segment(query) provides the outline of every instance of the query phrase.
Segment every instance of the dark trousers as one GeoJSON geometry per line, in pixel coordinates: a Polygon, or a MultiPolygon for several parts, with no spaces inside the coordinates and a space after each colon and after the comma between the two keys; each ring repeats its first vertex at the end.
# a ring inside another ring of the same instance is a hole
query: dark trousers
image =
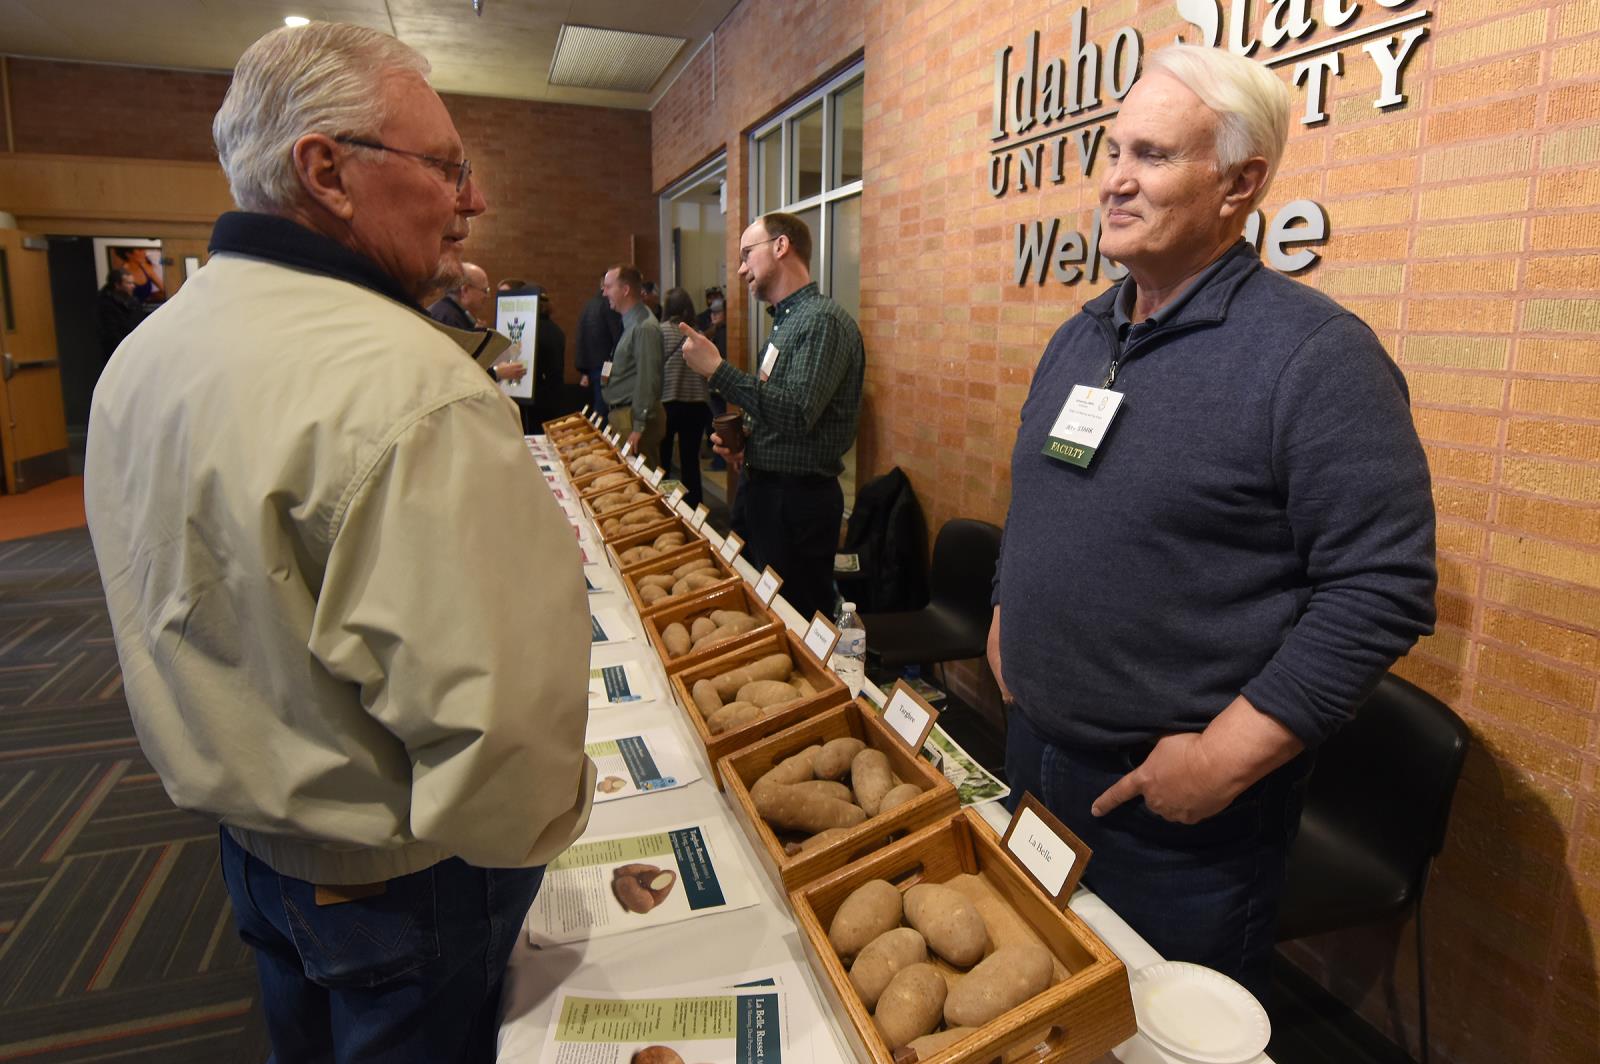
{"type": "Polygon", "coordinates": [[[1097,750],[1054,745],[1035,729],[1022,711],[1014,707],[1007,713],[1006,768],[1013,811],[1023,791],[1031,792],[1094,850],[1083,881],[1165,958],[1199,963],[1236,979],[1264,1003],[1267,999],[1277,914],[1285,882],[1288,851],[1297,829],[1311,757],[1305,754],[1263,778],[1217,815],[1193,825],[1177,824],[1155,815],[1137,798],[1098,819],[1090,815],[1090,804],[1107,788],[1141,762],[1149,747],[1097,750]]]}
{"type": "Polygon", "coordinates": [[[494,1061],[500,997],[507,960],[543,878],[544,869],[481,869],[454,858],[386,883],[383,894],[319,907],[314,884],[278,874],[221,830],[222,869],[240,937],[255,949],[265,1015],[276,1064],[353,1064],[369,1062],[487,1064],[494,1061]]]}
{"type": "Polygon", "coordinates": [[[711,409],[705,402],[663,402],[666,413],[666,434],[660,446],[661,465],[667,477],[672,475],[672,459],[675,443],[681,469],[678,478],[685,486],[685,500],[692,506],[698,506],[703,500],[700,461],[700,447],[710,427],[711,409]]]}
{"type": "Polygon", "coordinates": [[[831,618],[835,599],[833,576],[834,556],[838,548],[843,511],[842,491],[836,478],[790,476],[755,473],[745,468],[731,512],[731,528],[745,540],[745,557],[758,568],[771,565],[784,580],[780,594],[808,621],[818,611],[831,618]]]}
{"type": "Polygon", "coordinates": [[[592,395],[592,409],[604,417],[609,411],[609,407],[603,396],[601,378],[598,369],[588,373],[592,395]]]}

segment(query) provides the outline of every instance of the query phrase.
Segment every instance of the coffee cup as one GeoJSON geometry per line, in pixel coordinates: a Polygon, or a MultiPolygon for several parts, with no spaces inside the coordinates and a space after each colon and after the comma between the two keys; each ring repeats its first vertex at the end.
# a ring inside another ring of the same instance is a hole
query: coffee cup
{"type": "Polygon", "coordinates": [[[744,415],[737,413],[727,413],[714,418],[712,424],[714,434],[719,438],[722,447],[730,453],[739,453],[745,448],[746,440],[742,419],[744,415]]]}

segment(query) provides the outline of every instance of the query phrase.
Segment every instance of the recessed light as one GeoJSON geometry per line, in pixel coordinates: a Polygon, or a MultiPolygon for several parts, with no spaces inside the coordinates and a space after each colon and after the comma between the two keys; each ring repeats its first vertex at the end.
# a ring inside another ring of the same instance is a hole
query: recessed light
{"type": "Polygon", "coordinates": [[[291,27],[299,27],[309,24],[310,19],[302,16],[291,15],[284,18],[285,25],[291,27]]]}

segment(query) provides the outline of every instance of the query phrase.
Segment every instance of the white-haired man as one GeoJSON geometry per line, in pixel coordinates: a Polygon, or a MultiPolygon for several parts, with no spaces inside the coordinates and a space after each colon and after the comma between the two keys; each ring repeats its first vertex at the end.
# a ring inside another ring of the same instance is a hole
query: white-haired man
{"type": "Polygon", "coordinates": [[[243,54],[213,130],[238,206],[215,225],[210,263],[115,353],[96,390],[86,466],[86,506],[139,741],[175,803],[221,820],[221,864],[241,936],[255,948],[270,1036],[279,1061],[491,1061],[504,964],[548,862],[585,828],[595,772],[584,754],[588,649],[582,569],[565,519],[529,465],[514,408],[460,351],[492,342],[492,334],[450,332],[425,317],[417,301],[457,276],[470,218],[485,210],[455,129],[417,52],[372,29],[319,23],[268,33],[243,54]],[[538,557],[542,578],[508,595],[498,562],[538,557]]]}
{"type": "Polygon", "coordinates": [[[1129,276],[1065,323],[1048,344],[1032,382],[1012,456],[1012,497],[995,588],[989,659],[1009,703],[1006,767],[1014,795],[1031,790],[1096,850],[1085,880],[1163,954],[1216,967],[1264,994],[1287,856],[1314,747],[1354,712],[1382,674],[1434,622],[1434,516],[1427,468],[1409,413],[1404,379],[1363,322],[1317,292],[1265,269],[1240,233],[1273,177],[1287,132],[1288,92],[1265,67],[1220,50],[1176,46],[1153,54],[1110,128],[1100,190],[1103,253],[1127,267],[1129,276]]]}

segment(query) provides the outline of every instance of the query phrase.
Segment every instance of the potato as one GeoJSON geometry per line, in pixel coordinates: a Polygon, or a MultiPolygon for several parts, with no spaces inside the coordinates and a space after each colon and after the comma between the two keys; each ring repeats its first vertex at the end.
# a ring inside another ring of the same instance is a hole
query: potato
{"type": "MultiPolygon", "coordinates": [[[[977,909],[983,921],[991,944],[996,951],[1015,945],[1044,945],[1043,941],[1033,929],[982,877],[971,874],[961,874],[942,884],[961,894],[977,909]]],[[[1053,962],[1054,981],[1064,980],[1070,973],[1059,960],[1053,962]]]]}
{"type": "Polygon", "coordinates": [[[820,782],[828,787],[827,781],[809,781],[795,784],[760,783],[752,789],[751,797],[757,812],[774,828],[814,833],[833,828],[853,827],[865,821],[866,815],[858,806],[823,791],[810,790],[820,782]]]}
{"type": "Polygon", "coordinates": [[[851,960],[869,943],[883,933],[900,926],[902,911],[900,892],[886,880],[870,880],[858,887],[845,898],[830,923],[828,934],[830,943],[843,960],[851,960]]]}
{"type": "Polygon", "coordinates": [[[763,716],[765,712],[762,708],[747,702],[735,701],[726,705],[708,717],[706,721],[708,729],[712,734],[720,734],[742,726],[763,716]]]}
{"type": "Polygon", "coordinates": [[[928,958],[925,939],[912,928],[900,927],[885,932],[863,948],[849,969],[850,982],[869,1010],[875,1008],[880,996],[891,980],[900,970],[913,964],[926,963],[928,958]]]}
{"type": "Polygon", "coordinates": [[[640,545],[630,548],[622,552],[619,556],[625,566],[632,565],[655,557],[659,554],[653,547],[640,545]]]}
{"type": "Polygon", "coordinates": [[[709,614],[710,618],[717,626],[734,628],[740,631],[747,631],[760,627],[764,619],[742,611],[714,610],[709,614]]]}
{"type": "Polygon", "coordinates": [[[813,765],[822,747],[818,744],[806,748],[784,759],[757,780],[755,785],[770,784],[792,784],[813,779],[813,765]]]}
{"type": "Polygon", "coordinates": [[[793,670],[792,662],[786,653],[777,652],[712,677],[711,681],[715,686],[719,695],[725,699],[733,697],[742,686],[756,680],[786,680],[793,670]]]}
{"type": "Polygon", "coordinates": [[[650,524],[662,519],[662,514],[654,507],[646,506],[621,514],[620,523],[622,527],[650,524]]]}
{"type": "Polygon", "coordinates": [[[640,588],[639,597],[645,604],[650,604],[670,596],[670,592],[656,585],[648,585],[640,588]]]}
{"type": "Polygon", "coordinates": [[[722,628],[715,628],[693,643],[692,649],[698,650],[735,637],[738,633],[722,628]]]}
{"type": "Polygon", "coordinates": [[[799,852],[810,852],[823,847],[839,838],[849,834],[850,828],[831,828],[814,834],[799,844],[799,852]]]}
{"type": "Polygon", "coordinates": [[[883,796],[878,809],[879,814],[884,813],[919,796],[922,792],[921,788],[913,783],[904,783],[895,786],[883,796]]]}
{"type": "Polygon", "coordinates": [[[701,712],[703,716],[707,717],[723,708],[723,702],[716,688],[708,681],[703,679],[695,682],[691,690],[691,696],[696,706],[701,712]]]}
{"type": "Polygon", "coordinates": [[[672,571],[672,575],[676,578],[683,578],[696,571],[715,568],[715,564],[708,556],[683,563],[672,571]]]}
{"type": "Polygon", "coordinates": [[[918,1060],[925,1060],[960,1041],[975,1032],[973,1028],[963,1027],[955,1027],[913,1039],[909,1044],[909,1048],[916,1052],[918,1060]]]}
{"type": "Polygon", "coordinates": [[[685,541],[683,533],[672,531],[661,533],[650,545],[659,551],[674,547],[682,546],[685,541]]]}
{"type": "Polygon", "coordinates": [[[723,578],[721,574],[714,570],[697,570],[679,579],[672,587],[672,595],[678,595],[701,589],[715,584],[723,578]]]}
{"type": "Polygon", "coordinates": [[[603,489],[629,483],[634,479],[631,474],[624,472],[614,472],[601,475],[588,485],[588,489],[603,489]]]}
{"type": "Polygon", "coordinates": [[[846,803],[853,804],[853,797],[848,787],[837,782],[817,780],[806,780],[791,785],[804,792],[832,798],[846,803]]]}
{"type": "Polygon", "coordinates": [[[851,737],[841,737],[824,744],[816,762],[815,771],[818,778],[834,780],[843,779],[850,768],[852,759],[866,747],[862,740],[851,737]]]}
{"type": "Polygon", "coordinates": [[[653,1045],[639,1050],[632,1055],[629,1064],[685,1064],[684,1059],[675,1051],[669,1047],[658,1045],[653,1045]]]}
{"type": "Polygon", "coordinates": [[[1053,971],[1053,956],[1044,946],[1024,944],[997,950],[960,979],[946,998],[944,1013],[946,1023],[951,1026],[981,1026],[1049,988],[1053,971]]]}
{"type": "Polygon", "coordinates": [[[657,586],[664,590],[669,589],[675,581],[670,575],[661,573],[652,573],[639,577],[635,582],[641,589],[647,586],[657,586]]]}
{"type": "Polygon", "coordinates": [[[689,634],[681,622],[671,622],[662,631],[662,641],[670,657],[677,657],[688,653],[691,645],[689,634]]]}
{"type": "Polygon", "coordinates": [[[697,642],[718,628],[713,619],[703,616],[698,616],[693,619],[689,632],[691,641],[697,642]]]}
{"type": "Polygon", "coordinates": [[[796,673],[792,679],[792,681],[803,697],[809,697],[815,695],[817,691],[810,681],[803,676],[796,673]]]}
{"type": "Polygon", "coordinates": [[[973,905],[959,892],[940,884],[921,883],[910,888],[903,899],[906,922],[923,934],[933,952],[953,965],[966,968],[981,960],[988,944],[987,932],[981,916],[973,905]]]}
{"type": "Polygon", "coordinates": [[[755,680],[741,686],[736,694],[738,700],[750,702],[759,706],[766,707],[795,700],[800,696],[798,690],[786,682],[771,680],[755,680]]]}
{"type": "Polygon", "coordinates": [[[886,1042],[896,1051],[916,1038],[929,1033],[937,1026],[942,1015],[947,993],[947,985],[939,970],[930,964],[913,964],[897,972],[879,997],[873,1021],[886,1042]]]}
{"type": "Polygon", "coordinates": [[[857,802],[871,815],[877,815],[882,799],[894,787],[894,778],[886,755],[879,750],[867,748],[857,753],[852,760],[850,769],[851,785],[855,793],[857,802]]]}
{"type": "Polygon", "coordinates": [[[601,533],[603,537],[610,537],[616,534],[621,528],[620,522],[615,518],[607,518],[601,522],[600,527],[601,533]]]}

